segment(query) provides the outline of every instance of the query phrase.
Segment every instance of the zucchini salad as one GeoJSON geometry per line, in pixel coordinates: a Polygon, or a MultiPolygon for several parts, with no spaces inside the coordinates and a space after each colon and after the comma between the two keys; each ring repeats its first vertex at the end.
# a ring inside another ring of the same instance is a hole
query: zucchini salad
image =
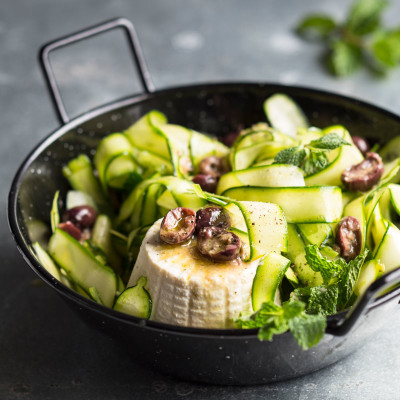
{"type": "Polygon", "coordinates": [[[381,148],[376,144],[371,148],[366,139],[350,135],[344,126],[312,127],[300,107],[287,95],[275,94],[264,101],[265,121],[226,136],[221,140],[182,126],[169,123],[165,115],[155,110],[149,112],[124,131],[108,135],[100,141],[93,159],[82,153],[64,166],[63,173],[72,188],[64,195],[55,192],[50,215],[52,235],[46,243],[35,242],[31,245],[39,262],[54,278],[86,298],[123,313],[172,325],[219,329],[241,329],[258,328],[259,340],[271,340],[274,335],[290,331],[300,346],[306,349],[318,343],[325,334],[327,316],[349,308],[379,276],[397,267],[400,257],[400,137],[393,139],[381,148]]]}

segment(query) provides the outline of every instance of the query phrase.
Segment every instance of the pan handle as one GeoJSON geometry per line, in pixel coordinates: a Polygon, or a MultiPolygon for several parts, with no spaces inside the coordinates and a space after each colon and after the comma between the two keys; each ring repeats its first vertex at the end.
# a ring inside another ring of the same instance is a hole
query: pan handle
{"type": "MultiPolygon", "coordinates": [[[[354,326],[359,319],[365,314],[371,302],[381,293],[385,290],[394,286],[400,283],[400,267],[397,268],[387,273],[378,279],[369,286],[362,297],[357,302],[346,315],[345,318],[332,321],[328,325],[326,332],[333,335],[340,336],[346,335],[354,326]]],[[[397,294],[400,294],[400,287],[396,287],[397,294]]]]}
{"type": "Polygon", "coordinates": [[[137,35],[133,25],[130,21],[124,18],[115,18],[73,33],[47,43],[42,46],[39,51],[39,62],[58,118],[61,124],[66,124],[70,119],[66,111],[50,62],[49,55],[52,51],[103,33],[115,29],[120,28],[124,30],[133,58],[136,69],[139,75],[140,81],[143,88],[146,93],[150,93],[154,91],[154,86],[152,82],[151,77],[146,65],[137,35]]]}

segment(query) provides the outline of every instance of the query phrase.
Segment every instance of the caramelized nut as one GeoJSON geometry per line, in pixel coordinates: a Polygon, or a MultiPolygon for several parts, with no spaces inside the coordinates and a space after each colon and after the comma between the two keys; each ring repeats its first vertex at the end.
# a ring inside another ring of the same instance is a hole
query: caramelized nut
{"type": "Polygon", "coordinates": [[[356,165],[350,167],[343,171],[341,178],[343,184],[346,189],[352,191],[366,191],[370,189],[378,182],[381,177],[383,173],[383,163],[381,157],[376,153],[371,152],[366,154],[366,158],[360,163],[356,165]]]}

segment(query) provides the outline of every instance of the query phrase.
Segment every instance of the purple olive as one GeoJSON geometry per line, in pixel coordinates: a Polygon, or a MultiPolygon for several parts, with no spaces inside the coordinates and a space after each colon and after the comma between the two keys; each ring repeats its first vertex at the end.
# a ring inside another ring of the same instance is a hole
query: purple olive
{"type": "Polygon", "coordinates": [[[226,146],[230,147],[234,146],[233,145],[240,133],[240,131],[236,131],[238,132],[232,132],[220,138],[222,139],[220,139],[226,146]]]}
{"type": "Polygon", "coordinates": [[[343,171],[341,178],[343,184],[346,189],[350,191],[366,191],[370,189],[378,182],[382,175],[384,169],[382,160],[380,156],[376,153],[371,152],[366,154],[366,158],[360,163],[356,165],[350,167],[343,171]]]}
{"type": "Polygon", "coordinates": [[[354,144],[360,151],[364,156],[369,152],[370,148],[370,146],[368,142],[365,138],[358,136],[354,136],[353,135],[352,140],[354,144]]]}
{"type": "Polygon", "coordinates": [[[87,229],[92,227],[97,217],[97,213],[95,209],[90,206],[86,205],[77,206],[67,210],[66,211],[63,216],[63,221],[65,222],[69,221],[73,223],[77,227],[82,230],[87,229]]]}
{"type": "Polygon", "coordinates": [[[220,262],[233,260],[239,256],[241,245],[240,239],[237,235],[222,228],[214,226],[209,226],[199,230],[197,237],[197,249],[202,255],[214,261],[220,261],[220,262]]]}
{"type": "Polygon", "coordinates": [[[210,206],[212,207],[208,207],[200,209],[196,212],[196,230],[198,231],[202,228],[208,227],[210,226],[214,226],[225,229],[229,228],[231,225],[230,215],[225,210],[220,207],[214,206],[210,206]]]}
{"type": "Polygon", "coordinates": [[[217,186],[218,182],[218,178],[216,176],[212,175],[199,174],[195,176],[194,176],[192,180],[195,183],[200,185],[201,189],[207,192],[215,193],[216,191],[217,186]]]}
{"type": "Polygon", "coordinates": [[[340,249],[340,254],[347,262],[356,258],[361,252],[362,240],[361,226],[357,218],[349,216],[342,219],[339,223],[337,227],[336,236],[336,243],[340,249]]]}
{"type": "Polygon", "coordinates": [[[227,161],[223,158],[222,158],[215,156],[208,156],[201,161],[199,165],[199,173],[205,175],[210,175],[214,176],[218,178],[229,170],[227,163],[227,161]]]}
{"type": "Polygon", "coordinates": [[[77,227],[70,221],[65,221],[67,222],[60,223],[58,226],[58,228],[64,231],[74,238],[79,241],[81,239],[82,235],[82,234],[81,230],[77,227]]]}
{"type": "Polygon", "coordinates": [[[160,239],[169,244],[174,244],[181,243],[187,240],[194,233],[196,221],[196,212],[188,208],[183,207],[179,207],[169,211],[165,216],[162,221],[160,231],[160,239]]]}

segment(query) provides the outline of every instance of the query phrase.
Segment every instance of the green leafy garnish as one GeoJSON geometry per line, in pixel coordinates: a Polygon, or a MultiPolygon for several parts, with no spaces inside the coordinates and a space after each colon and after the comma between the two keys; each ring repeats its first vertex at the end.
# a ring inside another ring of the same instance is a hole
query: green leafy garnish
{"type": "Polygon", "coordinates": [[[261,340],[272,340],[274,335],[283,333],[289,330],[292,334],[300,346],[305,350],[315,345],[321,340],[324,335],[326,327],[326,318],[322,315],[310,315],[305,312],[305,303],[297,300],[292,300],[283,303],[282,307],[276,305],[272,302],[263,303],[262,307],[248,319],[235,321],[242,328],[259,328],[258,337],[261,340]]]}
{"type": "Polygon", "coordinates": [[[365,250],[353,260],[347,262],[340,257],[334,260],[329,260],[321,254],[316,245],[305,246],[307,264],[315,271],[321,273],[324,283],[318,290],[321,292],[323,287],[329,292],[324,294],[323,298],[320,303],[315,301],[316,295],[310,289],[310,293],[301,292],[297,294],[304,300],[306,295],[309,295],[309,307],[311,307],[313,312],[331,314],[333,309],[341,310],[349,306],[352,298],[354,288],[362,266],[368,254],[368,250],[365,250]],[[326,300],[331,299],[332,303],[326,300]],[[334,304],[333,299],[337,299],[334,304]]]}
{"type": "Polygon", "coordinates": [[[327,14],[310,14],[300,21],[296,30],[299,35],[306,39],[316,39],[322,42],[327,47],[327,64],[334,75],[339,76],[347,76],[355,72],[364,64],[374,73],[385,73],[388,69],[398,66],[400,62],[400,27],[392,28],[386,28],[382,23],[382,14],[389,2],[385,0],[356,0],[350,8],[344,21],[339,22],[327,14]]]}
{"type": "Polygon", "coordinates": [[[335,133],[331,132],[323,136],[319,139],[313,140],[309,144],[292,147],[281,150],[275,157],[274,162],[276,164],[289,164],[297,166],[303,169],[306,175],[311,175],[325,168],[329,162],[327,155],[328,152],[344,145],[351,145],[348,142],[335,133]]]}
{"type": "Polygon", "coordinates": [[[325,135],[324,134],[321,138],[314,140],[313,140],[306,146],[308,146],[314,149],[332,150],[337,148],[343,145],[351,145],[348,142],[335,133],[331,132],[325,135]]]}
{"type": "Polygon", "coordinates": [[[296,146],[296,147],[287,148],[282,150],[277,154],[275,158],[274,163],[285,164],[289,164],[297,166],[303,165],[302,164],[307,155],[307,153],[304,147],[300,146],[296,146]]]}

